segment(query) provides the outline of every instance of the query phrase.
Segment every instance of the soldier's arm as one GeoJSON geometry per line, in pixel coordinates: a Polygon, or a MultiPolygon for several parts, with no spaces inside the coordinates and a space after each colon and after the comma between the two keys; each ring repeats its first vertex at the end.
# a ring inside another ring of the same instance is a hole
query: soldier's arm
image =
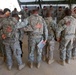
{"type": "Polygon", "coordinates": [[[75,22],[75,40],[76,38],[76,18],[74,22],[75,22]]]}
{"type": "Polygon", "coordinates": [[[61,35],[61,33],[66,27],[64,20],[61,20],[58,24],[58,26],[56,32],[56,38],[58,38],[59,39],[61,35]]]}
{"type": "Polygon", "coordinates": [[[50,25],[52,32],[53,30],[54,36],[55,41],[56,39],[56,31],[58,27],[56,26],[58,26],[53,20],[51,23],[50,21],[50,25]]]}
{"type": "Polygon", "coordinates": [[[0,24],[0,31],[2,28],[2,24],[0,24]]]}
{"type": "Polygon", "coordinates": [[[57,25],[53,20],[50,24],[50,25],[55,32],[57,28],[57,25]]]}
{"type": "Polygon", "coordinates": [[[0,29],[2,29],[4,21],[3,22],[3,18],[1,18],[0,21],[0,29]]]}
{"type": "Polygon", "coordinates": [[[18,22],[16,26],[18,29],[26,27],[28,24],[28,19],[26,19],[22,22],[18,22]]]}
{"type": "Polygon", "coordinates": [[[43,34],[44,40],[47,40],[48,38],[48,31],[46,23],[44,19],[43,20],[43,34]]]}

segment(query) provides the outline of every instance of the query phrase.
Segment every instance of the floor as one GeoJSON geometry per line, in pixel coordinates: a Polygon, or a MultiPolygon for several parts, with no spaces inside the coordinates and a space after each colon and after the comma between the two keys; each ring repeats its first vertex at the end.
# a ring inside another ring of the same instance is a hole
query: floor
{"type": "Polygon", "coordinates": [[[11,71],[8,70],[5,63],[0,64],[0,75],[76,75],[76,60],[72,60],[71,58],[71,63],[69,64],[65,64],[67,65],[63,66],[58,63],[59,57],[58,47],[58,43],[56,41],[56,46],[54,52],[54,56],[55,62],[49,65],[45,62],[42,61],[41,66],[38,70],[35,66],[31,69],[28,67],[27,63],[28,51],[28,47],[27,36],[24,36],[23,42],[24,40],[23,47],[23,51],[24,53],[23,58],[23,62],[27,64],[26,65],[25,68],[20,71],[17,69],[17,64],[15,60],[14,63],[13,67],[11,71]]]}

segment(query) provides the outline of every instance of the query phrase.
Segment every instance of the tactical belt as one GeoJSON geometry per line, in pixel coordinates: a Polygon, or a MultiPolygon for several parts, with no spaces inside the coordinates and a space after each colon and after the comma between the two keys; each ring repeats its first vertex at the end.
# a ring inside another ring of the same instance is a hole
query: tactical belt
{"type": "Polygon", "coordinates": [[[42,36],[42,34],[30,34],[30,36],[42,36]]]}
{"type": "Polygon", "coordinates": [[[64,34],[67,35],[76,35],[73,33],[69,33],[71,34],[64,34]]]}
{"type": "Polygon", "coordinates": [[[37,38],[41,38],[42,36],[42,34],[30,34],[30,37],[33,38],[33,37],[37,38]]]}

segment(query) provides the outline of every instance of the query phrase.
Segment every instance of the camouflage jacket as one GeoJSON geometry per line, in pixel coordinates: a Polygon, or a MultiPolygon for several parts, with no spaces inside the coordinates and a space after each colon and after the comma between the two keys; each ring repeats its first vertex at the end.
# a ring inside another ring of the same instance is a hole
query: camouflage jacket
{"type": "Polygon", "coordinates": [[[43,18],[37,14],[36,15],[32,15],[23,21],[27,24],[25,25],[31,25],[31,26],[33,29],[33,31],[29,34],[31,38],[35,38],[33,37],[37,38],[41,37],[43,35],[45,38],[46,40],[48,36],[48,33],[47,26],[43,18]]]}
{"type": "Polygon", "coordinates": [[[2,33],[5,34],[6,34],[7,37],[3,40],[5,44],[6,43],[10,44],[10,42],[14,42],[19,40],[19,34],[18,29],[22,28],[26,26],[23,22],[18,22],[15,18],[9,17],[8,18],[4,18],[3,20],[0,24],[0,29],[2,29],[2,33]],[[6,27],[10,25],[12,25],[13,28],[11,33],[9,33],[5,30],[3,30],[8,28],[6,27]]]}
{"type": "Polygon", "coordinates": [[[15,26],[17,22],[18,21],[14,18],[10,17],[6,18],[3,18],[2,22],[0,24],[0,29],[2,29],[2,35],[1,35],[3,39],[4,42],[9,42],[11,40],[15,40],[15,34],[16,30],[15,26]],[[5,38],[3,38],[4,35],[5,38]]]}
{"type": "Polygon", "coordinates": [[[28,11],[21,10],[20,12],[22,21],[29,16],[28,11]]]}
{"type": "Polygon", "coordinates": [[[58,24],[57,35],[56,34],[57,38],[61,38],[59,37],[69,39],[71,38],[74,38],[75,36],[76,24],[76,19],[74,17],[70,16],[67,16],[65,17],[61,20],[60,21],[58,24]]]}
{"type": "MultiPolygon", "coordinates": [[[[0,40],[2,40],[2,29],[0,29],[0,40]]],[[[0,24],[2,22],[3,18],[0,18],[0,24]]]]}
{"type": "Polygon", "coordinates": [[[56,14],[57,18],[57,23],[62,19],[63,11],[57,11],[57,16],[56,14]]]}
{"type": "Polygon", "coordinates": [[[51,38],[55,38],[55,33],[57,26],[53,21],[52,17],[49,17],[45,18],[45,19],[47,26],[48,30],[48,34],[50,37],[51,38]]]}

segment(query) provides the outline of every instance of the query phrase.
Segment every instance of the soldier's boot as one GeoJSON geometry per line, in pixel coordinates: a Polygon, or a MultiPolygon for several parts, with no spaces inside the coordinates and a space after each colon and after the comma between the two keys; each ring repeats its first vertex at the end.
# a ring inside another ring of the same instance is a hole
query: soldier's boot
{"type": "Polygon", "coordinates": [[[11,70],[12,68],[12,66],[8,66],[8,70],[11,70]]]}
{"type": "Polygon", "coordinates": [[[73,48],[72,53],[72,59],[75,60],[76,58],[76,48],[73,48]]]}
{"type": "Polygon", "coordinates": [[[22,64],[18,66],[18,69],[21,70],[25,67],[25,64],[22,64]]]}
{"type": "Polygon", "coordinates": [[[54,61],[54,59],[48,59],[47,63],[50,64],[52,64],[54,61]]]}
{"type": "Polygon", "coordinates": [[[60,60],[60,64],[64,66],[65,66],[65,60],[60,60]]]}
{"type": "Polygon", "coordinates": [[[30,68],[33,68],[33,62],[30,62],[29,65],[30,68]]]}
{"type": "Polygon", "coordinates": [[[41,64],[40,62],[38,63],[37,64],[37,68],[39,68],[41,64]]]}
{"type": "Polygon", "coordinates": [[[47,63],[50,64],[54,62],[53,55],[53,51],[50,51],[50,53],[47,60],[47,63]]]}
{"type": "Polygon", "coordinates": [[[66,59],[66,63],[69,64],[70,64],[70,59],[66,59]]]}
{"type": "Polygon", "coordinates": [[[42,58],[43,61],[46,61],[46,57],[44,55],[42,58]]]}
{"type": "Polygon", "coordinates": [[[72,58],[74,61],[76,58],[74,55],[72,58]]]}

